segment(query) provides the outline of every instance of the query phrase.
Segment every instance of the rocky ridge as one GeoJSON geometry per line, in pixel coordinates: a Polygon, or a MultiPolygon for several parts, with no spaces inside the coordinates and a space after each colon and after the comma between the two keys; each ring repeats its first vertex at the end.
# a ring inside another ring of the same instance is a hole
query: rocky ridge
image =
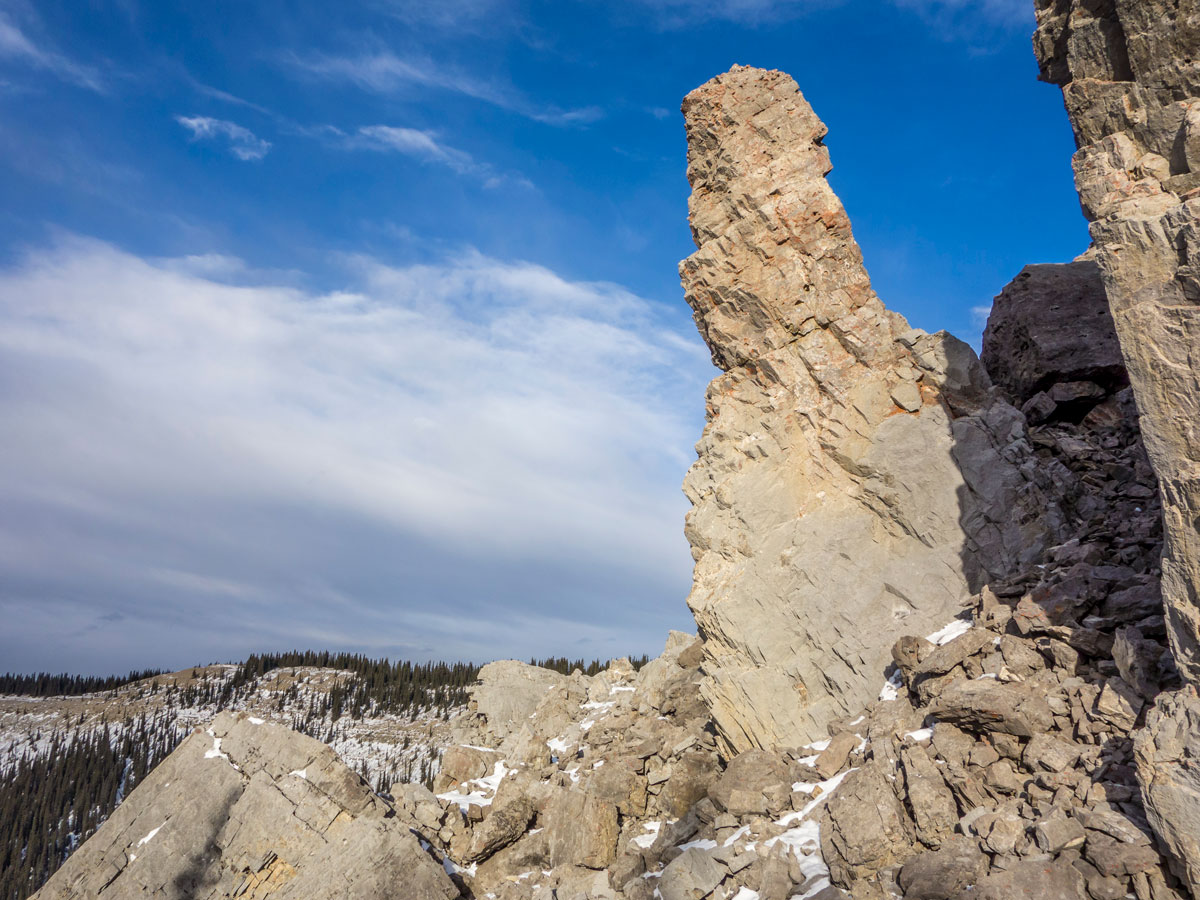
{"type": "Polygon", "coordinates": [[[417,840],[363,781],[343,764],[332,749],[318,741],[245,714],[221,713],[208,729],[197,730],[153,772],[35,896],[39,900],[104,897],[273,898],[353,897],[357,900],[392,897],[398,883],[413,900],[452,900],[459,892],[443,870],[423,852],[417,840]]]}

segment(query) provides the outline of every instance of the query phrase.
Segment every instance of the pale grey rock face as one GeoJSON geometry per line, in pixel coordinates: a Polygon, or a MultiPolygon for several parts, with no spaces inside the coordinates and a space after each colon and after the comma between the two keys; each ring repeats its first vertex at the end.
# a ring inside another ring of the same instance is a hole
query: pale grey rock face
{"type": "Polygon", "coordinates": [[[500,660],[481,667],[478,681],[470,690],[469,708],[481,721],[479,730],[490,737],[496,745],[519,733],[530,717],[552,689],[566,682],[569,678],[553,671],[514,660],[500,660]]]}
{"type": "Polygon", "coordinates": [[[708,423],[683,488],[693,505],[685,527],[696,562],[690,605],[705,645],[703,693],[727,750],[798,745],[821,737],[821,723],[861,707],[878,691],[895,633],[935,631],[962,609],[975,586],[1035,557],[1058,524],[1054,504],[1034,485],[1021,413],[997,398],[973,350],[948,335],[914,331],[873,293],[844,210],[825,179],[831,167],[822,125],[788,75],[737,66],[688,95],[683,105],[689,143],[690,219],[698,251],[679,265],[686,296],[716,364],[725,370],[708,388],[708,423]]]}
{"type": "Polygon", "coordinates": [[[1200,29],[1194,7],[1171,0],[1122,0],[1114,4],[1037,0],[1038,30],[1034,41],[1044,79],[1061,85],[1079,149],[1074,158],[1076,182],[1104,276],[1105,287],[1140,413],[1143,436],[1163,491],[1166,538],[1163,563],[1163,594],[1176,660],[1186,679],[1200,681],[1200,482],[1195,475],[1200,458],[1200,390],[1196,362],[1200,344],[1200,196],[1200,71],[1200,29]]]}
{"type": "Polygon", "coordinates": [[[197,731],[148,776],[89,841],[84,844],[35,896],[39,900],[89,900],[98,896],[116,899],[150,896],[181,900],[272,897],[278,900],[316,900],[353,897],[357,900],[392,898],[397,885],[405,885],[404,895],[415,900],[451,900],[460,892],[412,834],[327,745],[279,726],[258,723],[244,716],[222,714],[206,733],[197,731]]]}
{"type": "MultiPolygon", "coordinates": [[[[1175,663],[1186,681],[1200,683],[1200,425],[1200,265],[1200,22],[1194,4],[1168,0],[1119,0],[1114,4],[1037,0],[1038,28],[1035,43],[1044,79],[1060,85],[1079,149],[1074,158],[1076,184],[1091,230],[1108,297],[1141,418],[1142,434],[1162,490],[1165,538],[1162,566],[1164,612],[1175,663]]],[[[1191,740],[1180,729],[1197,727],[1194,693],[1161,698],[1139,740],[1139,770],[1153,827],[1185,873],[1194,893],[1200,884],[1200,849],[1193,838],[1198,824],[1194,782],[1181,753],[1191,740]]],[[[1143,670],[1126,633],[1117,648],[1122,671],[1142,690],[1143,670]]]]}
{"type": "Polygon", "coordinates": [[[1195,768],[1200,757],[1200,703],[1195,688],[1190,686],[1163,697],[1147,717],[1145,728],[1139,732],[1135,744],[1135,756],[1147,814],[1157,834],[1179,864],[1179,873],[1194,895],[1200,895],[1200,772],[1195,768]]]}

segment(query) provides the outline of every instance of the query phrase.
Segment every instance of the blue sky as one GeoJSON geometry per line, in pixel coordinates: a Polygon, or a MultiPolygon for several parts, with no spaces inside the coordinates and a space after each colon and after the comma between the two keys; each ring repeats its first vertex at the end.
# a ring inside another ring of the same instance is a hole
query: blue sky
{"type": "Polygon", "coordinates": [[[656,653],[669,627],[686,628],[690,568],[679,485],[702,427],[704,383],[714,375],[682,299],[674,266],[690,252],[681,96],[736,62],[787,70],[829,126],[834,186],[847,206],[879,295],[918,326],[978,340],[981,308],[1027,263],[1072,259],[1088,242],[1070,179],[1071,138],[1057,90],[1035,82],[1031,0],[639,0],[551,3],[504,0],[152,3],[145,0],[0,0],[0,617],[0,668],[99,671],[237,658],[260,648],[329,647],[416,658],[656,653]]]}

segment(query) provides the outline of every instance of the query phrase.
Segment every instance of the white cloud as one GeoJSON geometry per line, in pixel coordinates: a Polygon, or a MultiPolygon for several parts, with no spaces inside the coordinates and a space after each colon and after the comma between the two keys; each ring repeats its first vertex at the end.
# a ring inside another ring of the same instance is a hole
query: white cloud
{"type": "Polygon", "coordinates": [[[0,12],[0,57],[21,61],[36,68],[48,71],[63,80],[99,93],[105,92],[105,86],[101,78],[93,69],[79,64],[59,53],[37,45],[14,23],[0,12]]]}
{"type": "Polygon", "coordinates": [[[376,125],[361,127],[350,145],[370,149],[399,152],[419,159],[444,165],[461,174],[481,171],[482,167],[467,153],[441,143],[437,135],[430,131],[395,126],[376,125]]]}
{"type": "Polygon", "coordinates": [[[685,319],[668,325],[657,306],[613,284],[570,281],[545,268],[468,254],[438,264],[394,268],[361,257],[346,261],[347,289],[323,294],[268,282],[226,256],[147,261],[93,240],[69,239],[0,273],[0,610],[6,622],[0,652],[12,665],[61,666],[122,667],[236,657],[255,648],[337,643],[395,654],[484,658],[552,652],[583,637],[587,654],[652,651],[667,627],[688,625],[683,603],[691,561],[681,535],[685,500],[678,489],[701,425],[703,386],[713,369],[685,319]],[[119,626],[95,617],[123,615],[119,626]]]}
{"type": "Polygon", "coordinates": [[[434,88],[464,95],[543,123],[554,125],[576,125],[594,122],[603,116],[602,110],[595,106],[565,110],[552,106],[537,106],[514,90],[423,59],[405,59],[386,50],[350,56],[315,55],[304,57],[293,54],[284,58],[294,69],[313,77],[349,82],[363,89],[379,93],[390,93],[413,86],[434,88]]]}
{"type": "Polygon", "coordinates": [[[248,129],[233,122],[202,116],[188,117],[176,115],[176,121],[191,132],[194,140],[222,140],[227,143],[230,153],[240,159],[246,161],[260,160],[266,156],[272,145],[269,141],[260,138],[248,129]]]}

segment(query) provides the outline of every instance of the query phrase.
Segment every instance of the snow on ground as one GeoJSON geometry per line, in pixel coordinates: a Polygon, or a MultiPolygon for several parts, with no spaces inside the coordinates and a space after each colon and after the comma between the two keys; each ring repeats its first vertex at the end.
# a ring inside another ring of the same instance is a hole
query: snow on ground
{"type": "Polygon", "coordinates": [[[632,842],[641,848],[646,849],[652,846],[661,828],[662,823],[657,821],[643,823],[643,827],[647,833],[632,838],[632,842]]]}
{"type": "Polygon", "coordinates": [[[454,802],[459,805],[464,814],[471,805],[490,806],[501,781],[512,770],[508,768],[503,760],[498,760],[491,775],[465,782],[454,790],[442,793],[437,795],[438,799],[454,802]],[[472,790],[463,790],[469,786],[472,790]]]}
{"type": "Polygon", "coordinates": [[[955,618],[944,627],[927,636],[927,640],[939,646],[946,644],[970,630],[971,626],[971,619],[955,618]]]}

